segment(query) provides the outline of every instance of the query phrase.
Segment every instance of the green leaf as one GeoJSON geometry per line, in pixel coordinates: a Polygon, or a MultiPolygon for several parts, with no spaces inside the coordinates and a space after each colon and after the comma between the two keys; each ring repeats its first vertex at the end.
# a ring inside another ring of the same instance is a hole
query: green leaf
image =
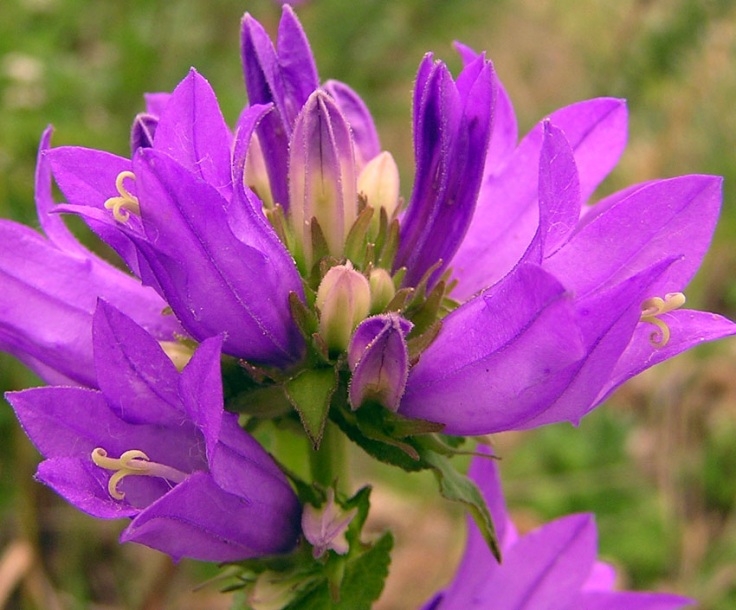
{"type": "Polygon", "coordinates": [[[432,469],[439,484],[440,492],[442,496],[449,500],[462,503],[470,513],[494,556],[500,562],[501,554],[491,516],[480,491],[477,487],[469,478],[455,470],[446,457],[422,446],[420,452],[422,458],[432,469]]]}
{"type": "Polygon", "coordinates": [[[319,449],[332,396],[337,386],[337,375],[333,368],[305,370],[285,383],[284,388],[287,398],[297,411],[315,450],[319,449]]]}
{"type": "Polygon", "coordinates": [[[390,552],[393,546],[393,537],[388,531],[370,548],[353,559],[347,561],[339,590],[339,598],[335,601],[331,594],[329,585],[326,579],[317,587],[305,595],[293,601],[285,610],[370,610],[374,601],[378,598],[383,590],[390,562],[390,552]]]}

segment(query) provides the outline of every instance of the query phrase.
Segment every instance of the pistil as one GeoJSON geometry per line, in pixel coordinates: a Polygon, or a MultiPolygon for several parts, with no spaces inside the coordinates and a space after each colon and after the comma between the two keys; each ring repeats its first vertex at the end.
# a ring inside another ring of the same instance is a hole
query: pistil
{"type": "Polygon", "coordinates": [[[140,207],[138,198],[130,193],[126,188],[124,184],[125,179],[135,180],[135,174],[130,171],[124,171],[117,175],[115,185],[120,196],[111,198],[105,201],[104,206],[107,210],[112,210],[113,215],[118,222],[125,223],[129,220],[130,212],[140,215],[140,207]]]}
{"type": "Polygon", "coordinates": [[[660,330],[650,334],[650,341],[655,347],[660,348],[664,347],[669,341],[670,337],[670,330],[667,324],[657,316],[671,312],[681,307],[687,301],[684,293],[667,293],[664,298],[656,297],[649,298],[642,303],[642,308],[641,321],[655,325],[660,330]]]}
{"type": "Polygon", "coordinates": [[[125,452],[118,458],[110,458],[104,448],[95,448],[91,454],[92,460],[97,466],[114,472],[108,483],[108,491],[113,498],[121,501],[126,495],[117,489],[118,483],[125,477],[129,475],[152,476],[163,478],[174,483],[180,483],[186,478],[187,474],[172,467],[155,462],[151,462],[146,454],[139,450],[130,450],[125,452]]]}

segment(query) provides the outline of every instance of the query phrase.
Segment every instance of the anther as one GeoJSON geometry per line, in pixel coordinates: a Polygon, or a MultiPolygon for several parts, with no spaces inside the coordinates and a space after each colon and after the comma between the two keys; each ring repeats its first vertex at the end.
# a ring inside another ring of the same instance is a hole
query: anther
{"type": "Polygon", "coordinates": [[[113,215],[118,222],[124,223],[128,221],[130,216],[130,211],[140,216],[140,207],[138,198],[130,193],[126,188],[124,184],[125,178],[135,180],[135,174],[130,171],[124,171],[117,175],[115,185],[120,196],[111,198],[105,201],[104,206],[107,210],[112,210],[113,215]]]}
{"type": "Polygon", "coordinates": [[[125,452],[118,458],[111,458],[105,449],[97,447],[92,451],[91,458],[96,465],[107,470],[115,471],[108,483],[108,492],[115,499],[122,500],[126,495],[117,489],[118,483],[125,477],[129,475],[150,476],[160,477],[175,483],[183,481],[186,477],[186,473],[165,465],[150,461],[148,457],[142,450],[130,450],[125,452]]]}
{"type": "Polygon", "coordinates": [[[649,298],[642,303],[641,321],[655,325],[658,330],[651,333],[650,337],[650,341],[655,347],[659,348],[663,347],[669,342],[670,336],[670,330],[667,324],[657,316],[671,312],[681,307],[687,301],[684,293],[667,293],[664,298],[656,297],[649,298]]]}

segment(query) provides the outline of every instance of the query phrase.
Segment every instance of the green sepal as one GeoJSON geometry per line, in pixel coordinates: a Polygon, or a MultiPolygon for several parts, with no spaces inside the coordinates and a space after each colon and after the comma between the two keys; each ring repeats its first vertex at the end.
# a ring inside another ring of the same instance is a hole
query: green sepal
{"type": "Polygon", "coordinates": [[[362,261],[364,257],[367,234],[374,211],[372,207],[366,206],[361,210],[349,231],[345,241],[345,255],[348,260],[355,261],[362,261]]]}
{"type": "Polygon", "coordinates": [[[231,412],[241,413],[252,417],[263,418],[272,418],[285,415],[291,411],[292,405],[285,396],[282,387],[278,385],[269,385],[256,388],[252,390],[240,393],[227,399],[225,403],[226,409],[231,412]]]}
{"type": "Polygon", "coordinates": [[[306,370],[284,383],[284,391],[287,398],[298,413],[305,430],[315,450],[319,448],[332,397],[337,387],[337,376],[334,368],[324,368],[306,370]]]}
{"type": "Polygon", "coordinates": [[[432,470],[438,482],[441,495],[451,501],[462,503],[473,518],[478,528],[496,559],[501,562],[501,553],[491,515],[479,489],[469,478],[454,469],[446,457],[432,450],[422,446],[419,451],[422,459],[432,470]]]}
{"type": "Polygon", "coordinates": [[[407,349],[410,363],[413,365],[417,363],[423,351],[426,350],[437,337],[442,327],[442,322],[438,319],[426,329],[422,334],[413,337],[407,340],[407,349]]]}
{"type": "Polygon", "coordinates": [[[289,293],[289,306],[292,318],[296,324],[303,337],[308,340],[318,329],[318,318],[314,311],[304,304],[297,293],[293,291],[289,293]]]}

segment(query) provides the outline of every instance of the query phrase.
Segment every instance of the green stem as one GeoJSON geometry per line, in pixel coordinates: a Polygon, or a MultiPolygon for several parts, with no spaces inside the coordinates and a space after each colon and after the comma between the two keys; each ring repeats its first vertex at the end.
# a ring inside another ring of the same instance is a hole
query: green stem
{"type": "Polygon", "coordinates": [[[339,491],[349,491],[349,472],[347,460],[347,449],[344,435],[329,420],[325,425],[324,433],[318,451],[310,450],[310,467],[313,481],[325,487],[331,487],[336,480],[339,491]]]}

